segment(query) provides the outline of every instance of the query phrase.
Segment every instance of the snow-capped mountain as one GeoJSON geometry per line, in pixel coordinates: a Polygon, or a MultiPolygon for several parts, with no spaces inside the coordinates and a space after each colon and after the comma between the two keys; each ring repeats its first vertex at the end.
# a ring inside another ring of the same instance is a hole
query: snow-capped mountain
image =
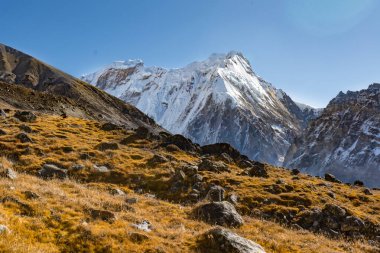
{"type": "Polygon", "coordinates": [[[199,144],[207,144],[219,142],[228,142],[250,158],[278,165],[282,164],[286,152],[295,136],[299,134],[306,121],[307,116],[286,93],[260,78],[254,73],[248,60],[240,53],[231,52],[227,54],[214,54],[204,61],[192,63],[183,68],[169,70],[158,67],[145,67],[141,60],[120,61],[92,74],[82,76],[81,79],[94,85],[123,100],[132,104],[153,118],[158,123],[173,133],[183,134],[199,144]]]}
{"type": "Polygon", "coordinates": [[[346,94],[341,92],[331,101],[318,118],[311,122],[301,138],[297,138],[286,156],[285,165],[291,168],[298,168],[308,173],[321,176],[325,173],[331,173],[345,181],[352,182],[355,180],[362,180],[369,186],[380,186],[380,84],[372,84],[366,89],[356,92],[348,91],[346,94]]]}

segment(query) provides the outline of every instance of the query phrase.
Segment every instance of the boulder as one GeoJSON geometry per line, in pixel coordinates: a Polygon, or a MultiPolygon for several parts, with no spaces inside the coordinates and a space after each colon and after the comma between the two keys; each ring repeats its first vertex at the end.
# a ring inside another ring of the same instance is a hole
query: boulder
{"type": "Polygon", "coordinates": [[[189,164],[188,164],[181,166],[181,170],[188,176],[193,176],[197,174],[198,172],[198,166],[189,164]]]}
{"type": "Polygon", "coordinates": [[[297,175],[301,172],[297,169],[292,169],[291,171],[291,175],[297,175]]]}
{"type": "Polygon", "coordinates": [[[4,225],[0,224],[0,234],[3,234],[10,233],[10,231],[8,227],[4,225]]]}
{"type": "Polygon", "coordinates": [[[323,214],[328,217],[341,218],[345,217],[346,213],[346,210],[343,208],[337,205],[333,204],[326,204],[322,210],[323,214]]]}
{"type": "Polygon", "coordinates": [[[23,124],[19,126],[19,129],[26,133],[32,133],[33,130],[32,129],[30,126],[23,124]]]}
{"type": "Polygon", "coordinates": [[[27,200],[28,199],[37,199],[41,197],[37,194],[31,191],[24,191],[23,193],[27,200]]]}
{"type": "Polygon", "coordinates": [[[203,158],[201,162],[198,166],[198,170],[201,171],[209,171],[218,173],[225,172],[230,172],[230,170],[228,166],[224,163],[220,161],[213,161],[207,158],[203,158]]]}
{"type": "Polygon", "coordinates": [[[328,173],[326,173],[324,178],[325,178],[326,181],[337,183],[342,183],[340,180],[336,179],[337,178],[333,175],[328,173]]]}
{"type": "Polygon", "coordinates": [[[26,143],[29,142],[29,143],[33,142],[31,138],[25,133],[20,133],[16,135],[16,138],[20,140],[22,143],[26,143]]]}
{"type": "Polygon", "coordinates": [[[15,112],[14,117],[18,119],[23,122],[35,122],[37,118],[37,116],[33,113],[29,111],[16,111],[16,114],[15,112]]]}
{"type": "Polygon", "coordinates": [[[226,229],[217,227],[206,232],[199,237],[197,247],[200,253],[265,253],[265,250],[258,244],[226,229]]]}
{"type": "Polygon", "coordinates": [[[129,238],[132,242],[140,244],[141,243],[147,240],[149,240],[149,237],[146,235],[139,233],[133,232],[129,234],[129,238]]]}
{"type": "Polygon", "coordinates": [[[216,185],[212,186],[211,186],[207,194],[206,198],[211,201],[215,202],[219,202],[224,200],[224,197],[225,191],[223,187],[216,185]]]}
{"type": "Polygon", "coordinates": [[[0,109],[0,117],[7,117],[7,116],[6,112],[2,109],[0,109]]]}
{"type": "Polygon", "coordinates": [[[68,177],[67,172],[67,170],[59,168],[59,167],[53,164],[44,164],[42,168],[38,171],[38,176],[39,176],[45,179],[51,179],[53,178],[64,179],[68,177]]]}
{"type": "Polygon", "coordinates": [[[88,210],[91,217],[91,218],[95,219],[99,219],[110,223],[114,222],[116,219],[116,218],[115,214],[111,212],[106,210],[90,209],[88,210]]]}
{"type": "Polygon", "coordinates": [[[357,232],[361,230],[365,226],[363,221],[359,218],[353,216],[349,216],[345,218],[341,225],[341,230],[344,232],[357,232]]]}
{"type": "Polygon", "coordinates": [[[150,166],[154,166],[168,162],[168,159],[161,155],[155,154],[154,156],[147,161],[147,165],[150,166]]]}
{"type": "Polygon", "coordinates": [[[109,172],[109,169],[105,166],[101,166],[93,165],[93,168],[96,172],[103,173],[109,172]]]}
{"type": "Polygon", "coordinates": [[[222,156],[222,154],[226,154],[231,158],[236,161],[245,160],[247,160],[247,157],[240,154],[240,152],[227,143],[216,143],[214,144],[206,145],[201,147],[201,153],[204,155],[209,155],[222,156]]]}
{"type": "Polygon", "coordinates": [[[126,195],[125,192],[117,188],[112,188],[110,189],[109,190],[110,194],[111,194],[115,196],[124,196],[126,195]]]}
{"type": "Polygon", "coordinates": [[[195,152],[199,151],[199,147],[197,144],[191,143],[193,142],[189,139],[188,139],[181,135],[177,134],[175,135],[170,135],[166,137],[164,141],[161,145],[165,147],[172,144],[176,146],[180,149],[184,151],[195,152]]]}
{"type": "Polygon", "coordinates": [[[95,147],[96,149],[101,151],[112,150],[117,150],[119,147],[117,143],[109,142],[104,142],[100,143],[95,147]]]}
{"type": "Polygon", "coordinates": [[[353,184],[356,186],[364,186],[364,182],[359,180],[355,180],[353,184]]]}
{"type": "Polygon", "coordinates": [[[261,166],[255,165],[252,167],[248,168],[248,175],[252,177],[258,177],[269,178],[268,173],[264,165],[261,166]]]}
{"type": "Polygon", "coordinates": [[[5,177],[13,180],[17,178],[17,172],[10,168],[5,168],[4,170],[0,172],[0,176],[3,177],[5,177]]]}
{"type": "Polygon", "coordinates": [[[110,131],[117,130],[121,129],[121,127],[115,124],[108,122],[106,123],[104,123],[100,128],[101,130],[106,131],[110,131]]]}
{"type": "Polygon", "coordinates": [[[152,224],[147,220],[144,220],[140,222],[135,224],[132,224],[132,226],[138,229],[146,232],[150,232],[153,228],[152,224]]]}
{"type": "Polygon", "coordinates": [[[193,213],[195,218],[201,220],[210,224],[213,224],[232,227],[238,227],[242,226],[244,222],[241,216],[237,212],[234,206],[230,203],[226,201],[220,202],[214,202],[202,204],[194,208],[193,213]]]}
{"type": "Polygon", "coordinates": [[[373,195],[373,194],[369,188],[365,188],[363,191],[364,194],[367,195],[373,195]]]}

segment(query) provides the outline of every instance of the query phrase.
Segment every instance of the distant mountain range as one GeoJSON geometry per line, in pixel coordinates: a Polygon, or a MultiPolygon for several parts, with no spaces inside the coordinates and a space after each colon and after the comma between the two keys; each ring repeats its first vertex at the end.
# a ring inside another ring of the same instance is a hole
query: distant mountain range
{"type": "Polygon", "coordinates": [[[339,93],[328,105],[324,110],[320,117],[312,121],[301,137],[296,139],[289,150],[285,160],[285,165],[292,168],[298,168],[305,172],[315,175],[323,176],[326,172],[333,174],[342,180],[351,183],[358,179],[362,180],[369,186],[380,186],[380,84],[376,83],[371,85],[366,89],[355,92],[339,93]]]}
{"type": "Polygon", "coordinates": [[[181,134],[200,144],[207,144],[219,142],[225,142],[229,143],[246,155],[253,159],[277,165],[281,165],[294,137],[301,134],[308,121],[318,115],[319,111],[307,106],[301,106],[293,101],[285,92],[276,88],[255,74],[249,62],[241,53],[231,52],[227,54],[214,54],[204,61],[192,63],[183,68],[175,69],[166,69],[158,67],[145,67],[142,61],[138,60],[120,61],[92,74],[81,76],[82,80],[92,84],[121,99],[134,105],[151,117],[162,126],[171,132],[181,134]]]}

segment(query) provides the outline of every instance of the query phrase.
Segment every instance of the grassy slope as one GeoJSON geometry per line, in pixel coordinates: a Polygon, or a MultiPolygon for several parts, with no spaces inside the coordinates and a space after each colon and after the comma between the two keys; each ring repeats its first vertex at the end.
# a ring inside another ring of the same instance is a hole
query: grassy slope
{"type": "MultiPolygon", "coordinates": [[[[22,215],[20,205],[9,203],[0,204],[0,224],[7,225],[12,233],[0,236],[0,251],[11,252],[25,252],[92,251],[105,252],[110,251],[149,252],[185,252],[194,250],[197,235],[210,228],[210,225],[190,219],[191,206],[180,205],[181,196],[170,194],[168,181],[174,171],[183,161],[194,163],[199,162],[199,157],[182,152],[169,152],[161,148],[155,148],[157,143],[144,140],[126,146],[120,145],[118,150],[106,151],[98,151],[94,147],[101,142],[119,142],[131,133],[124,130],[107,132],[100,130],[98,122],[69,117],[65,119],[56,116],[40,115],[37,122],[29,124],[35,132],[28,135],[33,139],[33,143],[20,143],[14,136],[22,131],[18,127],[21,123],[11,117],[0,118],[0,128],[6,131],[6,135],[0,137],[0,148],[4,164],[13,161],[12,167],[19,172],[34,174],[45,162],[54,162],[67,169],[78,163],[85,165],[87,169],[71,174],[71,180],[61,181],[45,181],[26,174],[20,174],[17,180],[0,179],[0,196],[11,196],[30,206],[34,213],[28,216],[22,215]],[[87,211],[90,208],[109,210],[116,214],[117,219],[113,224],[91,219],[87,211]],[[121,188],[131,197],[137,197],[139,201],[131,206],[134,210],[125,205],[124,197],[110,195],[106,189],[111,186],[121,188]],[[155,167],[146,166],[146,162],[156,152],[173,158],[171,162],[155,167]],[[142,232],[131,225],[142,220],[149,220],[154,228],[152,232],[142,232]],[[94,164],[107,166],[112,169],[111,173],[96,174],[92,169],[94,164]],[[136,244],[130,237],[133,232],[147,235],[150,239],[136,244]],[[132,192],[137,187],[157,195],[161,200],[132,192]],[[22,192],[29,190],[41,195],[39,199],[27,200],[22,192]],[[92,155],[89,160],[81,161],[78,156],[84,153],[92,155]],[[70,147],[74,150],[69,153],[63,152],[64,147],[70,147]]],[[[269,252],[376,252],[376,248],[365,242],[349,242],[342,240],[334,240],[302,230],[293,230],[270,221],[261,220],[252,216],[252,209],[266,213],[278,212],[282,213],[297,212],[303,208],[321,207],[326,203],[335,203],[350,209],[356,216],[380,223],[380,192],[375,191],[373,196],[365,196],[360,188],[337,184],[325,187],[318,184],[327,182],[317,178],[299,175],[297,180],[284,169],[267,166],[270,175],[268,179],[247,177],[238,175],[242,170],[233,164],[229,164],[233,172],[217,174],[209,172],[201,172],[207,182],[214,182],[220,184],[229,192],[235,192],[241,198],[238,207],[239,212],[245,214],[245,225],[234,231],[245,237],[253,240],[260,244],[269,252]],[[279,177],[294,188],[290,191],[278,194],[269,193],[267,189],[273,185],[279,177]],[[335,192],[336,198],[329,198],[327,191],[335,192]],[[262,204],[269,200],[270,204],[262,204]]]]}

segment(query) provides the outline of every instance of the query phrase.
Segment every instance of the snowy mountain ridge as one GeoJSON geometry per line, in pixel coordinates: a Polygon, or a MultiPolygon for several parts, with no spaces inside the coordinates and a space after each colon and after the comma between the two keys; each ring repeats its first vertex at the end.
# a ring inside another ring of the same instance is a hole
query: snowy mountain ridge
{"type": "Polygon", "coordinates": [[[305,115],[299,107],[281,90],[276,88],[255,74],[248,60],[240,53],[232,51],[226,54],[212,54],[207,60],[194,62],[182,68],[168,70],[160,67],[145,67],[142,61],[138,60],[130,61],[118,61],[103,69],[92,74],[82,76],[81,79],[92,84],[121,99],[132,104],[153,118],[158,123],[173,133],[182,134],[201,144],[206,144],[218,142],[228,142],[251,158],[280,165],[293,137],[300,133],[305,115]]]}

